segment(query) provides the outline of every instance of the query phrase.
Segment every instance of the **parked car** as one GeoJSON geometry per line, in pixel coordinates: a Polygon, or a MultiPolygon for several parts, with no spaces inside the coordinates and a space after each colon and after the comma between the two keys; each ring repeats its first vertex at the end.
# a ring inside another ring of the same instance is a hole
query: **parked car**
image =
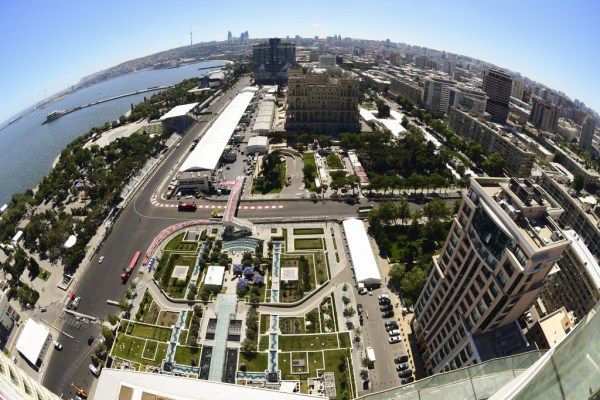
{"type": "Polygon", "coordinates": [[[91,346],[94,340],[94,336],[92,335],[88,337],[88,345],[90,345],[91,346]]]}
{"type": "Polygon", "coordinates": [[[98,261],[100,264],[102,263],[105,257],[103,256],[101,256],[98,261]]]}
{"type": "Polygon", "coordinates": [[[396,370],[399,371],[401,371],[409,369],[409,364],[407,363],[401,363],[396,366],[396,370]]]}
{"type": "Polygon", "coordinates": [[[388,299],[389,301],[389,295],[387,293],[383,293],[379,295],[378,296],[378,300],[381,301],[383,299],[388,299]]]}
{"type": "Polygon", "coordinates": [[[382,312],[382,318],[389,318],[394,316],[394,312],[393,310],[390,310],[382,312]]]}
{"type": "Polygon", "coordinates": [[[407,355],[403,355],[403,356],[396,357],[394,360],[395,363],[403,363],[408,361],[408,357],[407,355]]]}
{"type": "Polygon", "coordinates": [[[386,331],[391,332],[389,331],[396,330],[399,328],[397,324],[392,325],[386,326],[386,331]]]}
{"type": "Polygon", "coordinates": [[[397,343],[401,341],[401,340],[400,336],[393,336],[388,339],[388,340],[390,344],[397,343]]]}
{"type": "Polygon", "coordinates": [[[361,315],[363,311],[363,307],[362,304],[358,303],[360,304],[357,304],[357,312],[359,316],[361,315]]]}
{"type": "Polygon", "coordinates": [[[406,370],[399,372],[398,375],[401,378],[407,378],[411,376],[412,376],[413,371],[410,369],[406,369],[406,370]]]}
{"type": "Polygon", "coordinates": [[[389,304],[384,304],[386,305],[381,305],[380,307],[380,311],[387,311],[393,309],[393,307],[389,304]]]}
{"type": "Polygon", "coordinates": [[[391,303],[391,300],[389,298],[385,297],[378,299],[380,305],[389,304],[391,303]]]}
{"type": "Polygon", "coordinates": [[[401,334],[399,329],[393,329],[389,331],[388,332],[389,336],[400,336],[401,334]]]}
{"type": "Polygon", "coordinates": [[[98,368],[92,364],[90,364],[89,367],[90,371],[92,372],[94,376],[98,377],[100,373],[100,372],[99,368],[98,368]]]}
{"type": "Polygon", "coordinates": [[[396,326],[397,328],[397,322],[394,320],[390,320],[388,321],[387,321],[383,324],[387,327],[392,326],[396,326]]]}
{"type": "Polygon", "coordinates": [[[401,379],[401,384],[406,384],[410,383],[414,381],[414,377],[411,376],[406,378],[401,379]]]}
{"type": "Polygon", "coordinates": [[[73,300],[72,305],[72,309],[77,309],[80,303],[81,299],[81,297],[77,297],[73,300]]]}
{"type": "Polygon", "coordinates": [[[55,340],[52,341],[52,342],[55,348],[55,349],[60,350],[62,350],[63,347],[62,344],[55,340]]]}

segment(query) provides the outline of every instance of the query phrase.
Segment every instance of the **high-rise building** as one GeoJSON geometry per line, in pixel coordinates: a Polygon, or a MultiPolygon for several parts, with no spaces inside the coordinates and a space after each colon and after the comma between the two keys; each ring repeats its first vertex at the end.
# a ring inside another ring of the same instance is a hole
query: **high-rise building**
{"type": "Polygon", "coordinates": [[[294,43],[286,42],[281,42],[281,39],[276,38],[272,38],[267,42],[253,46],[253,68],[255,83],[260,85],[269,84],[286,84],[288,80],[288,69],[296,63],[296,48],[294,43]]]}
{"type": "Polygon", "coordinates": [[[532,109],[528,120],[537,128],[545,131],[555,133],[558,128],[558,122],[560,115],[560,110],[554,105],[540,99],[535,99],[532,105],[532,109]]]}
{"type": "Polygon", "coordinates": [[[289,77],[287,97],[287,105],[285,129],[291,131],[301,130],[305,132],[312,132],[330,134],[341,132],[360,132],[358,105],[359,81],[354,75],[338,68],[330,68],[325,71],[321,70],[312,70],[300,68],[289,69],[289,77]]]}
{"type": "Polygon", "coordinates": [[[558,271],[556,263],[569,243],[555,221],[564,210],[540,187],[529,179],[521,180],[513,178],[472,178],[469,189],[463,192],[463,200],[440,254],[433,257],[433,266],[422,291],[414,307],[415,313],[414,327],[427,371],[431,373],[446,371],[500,357],[531,350],[516,320],[531,306],[550,277],[558,271]]]}
{"type": "Polygon", "coordinates": [[[522,81],[518,80],[513,80],[512,84],[511,95],[513,97],[521,101],[523,100],[524,95],[527,88],[526,84],[522,81]]]}
{"type": "Polygon", "coordinates": [[[587,150],[591,150],[592,146],[592,141],[595,129],[595,121],[593,117],[588,115],[585,119],[582,127],[581,134],[579,141],[581,147],[587,150]]]}
{"type": "Polygon", "coordinates": [[[228,31],[227,40],[229,42],[233,41],[232,40],[232,35],[231,31],[228,31]]]}
{"type": "Polygon", "coordinates": [[[455,107],[472,114],[474,114],[483,119],[487,101],[487,95],[482,91],[475,88],[458,85],[449,87],[449,96],[447,114],[450,110],[450,107],[455,107]]]}
{"type": "Polygon", "coordinates": [[[54,394],[35,379],[30,376],[23,370],[16,365],[2,352],[0,352],[0,398],[4,399],[19,400],[59,400],[63,397],[54,394]]]}
{"type": "Polygon", "coordinates": [[[483,78],[483,89],[488,97],[488,100],[486,106],[486,110],[491,116],[493,122],[504,124],[507,118],[509,110],[509,104],[512,87],[512,78],[504,72],[496,69],[491,68],[484,71],[483,78]]]}
{"type": "Polygon", "coordinates": [[[429,112],[435,117],[442,117],[447,113],[449,105],[450,87],[456,85],[456,81],[449,80],[436,77],[428,77],[424,79],[424,89],[423,102],[428,112],[429,112]]]}
{"type": "Polygon", "coordinates": [[[419,83],[408,78],[397,76],[396,77],[390,76],[390,90],[393,94],[398,95],[404,97],[408,99],[413,103],[419,105],[423,100],[423,94],[424,90],[419,84],[419,83]]]}

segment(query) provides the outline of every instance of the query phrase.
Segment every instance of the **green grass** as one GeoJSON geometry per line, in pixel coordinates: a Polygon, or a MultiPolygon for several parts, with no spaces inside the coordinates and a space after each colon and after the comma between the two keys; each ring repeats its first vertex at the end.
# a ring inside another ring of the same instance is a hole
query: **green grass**
{"type": "Polygon", "coordinates": [[[250,372],[263,372],[267,369],[268,365],[268,353],[259,353],[255,352],[253,353],[249,353],[239,352],[239,364],[246,363],[246,370],[250,372]]]}
{"type": "Polygon", "coordinates": [[[258,350],[261,351],[267,350],[269,345],[269,335],[259,335],[259,339],[258,350]]]}
{"type": "Polygon", "coordinates": [[[44,269],[40,267],[39,270],[37,277],[38,278],[44,281],[48,281],[48,280],[52,274],[51,272],[44,269]]]}
{"type": "Polygon", "coordinates": [[[197,252],[198,248],[198,242],[185,242],[183,241],[185,233],[181,233],[172,239],[165,247],[165,251],[178,251],[193,252],[197,252]]]}
{"type": "Polygon", "coordinates": [[[291,353],[278,353],[278,367],[281,371],[282,375],[282,379],[287,380],[291,380],[296,379],[299,377],[291,373],[291,353]]]}
{"type": "Polygon", "coordinates": [[[308,352],[308,357],[309,371],[311,376],[316,376],[316,373],[317,369],[322,369],[324,368],[323,359],[323,352],[321,351],[316,351],[314,352],[308,352]]]}
{"type": "Polygon", "coordinates": [[[321,249],[323,249],[323,243],[321,238],[296,238],[298,239],[294,239],[294,246],[295,250],[321,249]]]}
{"type": "Polygon", "coordinates": [[[314,252],[315,269],[316,277],[318,285],[325,283],[329,278],[328,269],[328,263],[326,255],[322,252],[314,252]]]}
{"type": "Polygon", "coordinates": [[[192,366],[191,359],[196,359],[197,362],[196,365],[199,365],[199,361],[200,353],[201,348],[199,347],[177,346],[174,357],[175,363],[183,365],[192,366]]]}
{"type": "Polygon", "coordinates": [[[350,348],[351,346],[351,342],[350,333],[348,332],[339,332],[338,335],[340,345],[340,348],[350,348]]]}
{"type": "Polygon", "coordinates": [[[326,159],[329,169],[343,169],[344,167],[338,155],[336,154],[329,154],[326,158],[326,159]]]}
{"type": "Polygon", "coordinates": [[[305,366],[301,367],[296,367],[292,366],[292,373],[296,374],[299,373],[307,373],[309,372],[308,368],[310,367],[308,365],[307,352],[292,352],[290,357],[292,361],[295,360],[304,360],[305,364],[305,366]]]}
{"type": "Polygon", "coordinates": [[[145,358],[150,359],[154,359],[156,351],[159,343],[153,340],[147,340],[143,351],[142,357],[145,358]]]}
{"type": "Polygon", "coordinates": [[[189,330],[187,329],[182,329],[180,332],[178,339],[178,344],[181,345],[186,345],[187,343],[188,336],[189,330]]]}
{"type": "Polygon", "coordinates": [[[131,331],[131,335],[137,337],[157,340],[161,342],[166,342],[170,340],[172,330],[168,328],[161,328],[156,326],[152,326],[139,324],[130,323],[130,328],[127,329],[129,330],[133,324],[133,330],[131,331]]]}
{"type": "Polygon", "coordinates": [[[261,312],[260,319],[260,334],[266,334],[268,330],[270,323],[270,315],[268,314],[262,314],[261,312]]]}
{"type": "Polygon", "coordinates": [[[337,399],[351,399],[353,396],[351,385],[351,379],[350,374],[353,372],[349,370],[348,365],[352,368],[352,364],[347,362],[348,358],[350,357],[349,350],[343,348],[342,350],[324,351],[325,361],[325,372],[334,372],[336,385],[337,399]]]}
{"type": "Polygon", "coordinates": [[[337,333],[326,334],[320,333],[322,334],[308,335],[279,335],[279,349],[282,351],[314,350],[335,349],[339,348],[338,343],[337,333]]]}
{"type": "Polygon", "coordinates": [[[167,343],[158,343],[157,346],[156,353],[153,360],[142,358],[142,352],[144,348],[144,343],[146,340],[129,336],[119,333],[117,336],[115,344],[112,352],[112,356],[146,365],[159,366],[166,355],[168,346],[167,343]]]}
{"type": "Polygon", "coordinates": [[[293,230],[294,235],[311,235],[324,234],[324,230],[321,228],[297,228],[293,230]]]}

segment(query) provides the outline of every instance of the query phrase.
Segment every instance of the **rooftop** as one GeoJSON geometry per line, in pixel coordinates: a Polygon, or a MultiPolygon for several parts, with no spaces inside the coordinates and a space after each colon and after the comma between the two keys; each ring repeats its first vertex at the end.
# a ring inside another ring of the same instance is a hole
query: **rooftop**
{"type": "Polygon", "coordinates": [[[172,109],[160,118],[161,121],[172,118],[179,117],[183,116],[187,114],[195,107],[200,103],[189,103],[191,104],[186,104],[177,106],[172,109]]]}

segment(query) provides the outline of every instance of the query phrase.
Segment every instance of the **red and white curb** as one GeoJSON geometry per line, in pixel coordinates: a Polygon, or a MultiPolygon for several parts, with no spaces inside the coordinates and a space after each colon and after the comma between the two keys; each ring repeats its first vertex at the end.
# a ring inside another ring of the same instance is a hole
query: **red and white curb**
{"type": "MultiPolygon", "coordinates": [[[[262,206],[239,206],[237,210],[261,210],[278,209],[282,209],[284,205],[266,205],[262,206]]],[[[179,205],[175,204],[169,204],[159,203],[156,196],[152,196],[151,200],[151,204],[156,207],[169,208],[175,208],[179,205]]],[[[197,209],[210,209],[225,208],[225,205],[215,205],[197,204],[197,209]]]]}

